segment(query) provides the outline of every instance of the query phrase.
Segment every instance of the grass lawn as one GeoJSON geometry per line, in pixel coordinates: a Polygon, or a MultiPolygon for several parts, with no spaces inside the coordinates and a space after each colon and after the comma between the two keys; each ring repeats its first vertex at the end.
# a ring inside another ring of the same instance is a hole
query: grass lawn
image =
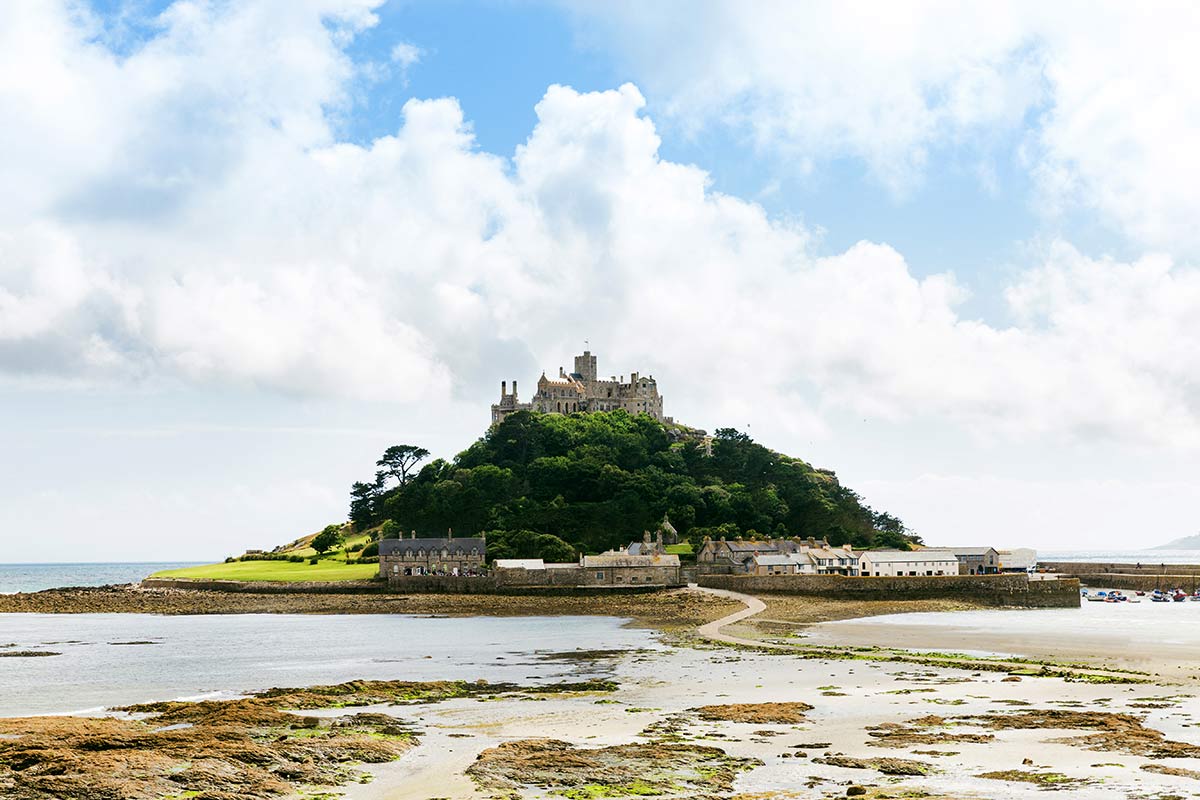
{"type": "Polygon", "coordinates": [[[685,555],[689,555],[693,553],[693,548],[691,542],[684,542],[673,545],[668,545],[664,548],[667,554],[685,555]]]}
{"type": "Polygon", "coordinates": [[[336,581],[368,579],[378,576],[379,564],[350,564],[334,560],[323,560],[314,565],[284,561],[248,561],[214,564],[161,571],[150,577],[258,581],[336,581]]]}

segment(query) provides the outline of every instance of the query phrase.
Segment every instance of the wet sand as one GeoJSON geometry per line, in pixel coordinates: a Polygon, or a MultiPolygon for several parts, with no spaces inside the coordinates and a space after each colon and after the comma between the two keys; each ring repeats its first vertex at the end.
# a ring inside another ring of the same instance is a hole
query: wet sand
{"type": "Polygon", "coordinates": [[[854,647],[885,645],[890,648],[933,651],[950,651],[1118,667],[1151,673],[1170,681],[1200,681],[1200,603],[1162,607],[1145,603],[1140,605],[1087,604],[1079,610],[977,611],[964,614],[906,614],[880,619],[875,618],[828,622],[803,628],[803,641],[814,644],[854,647]]]}

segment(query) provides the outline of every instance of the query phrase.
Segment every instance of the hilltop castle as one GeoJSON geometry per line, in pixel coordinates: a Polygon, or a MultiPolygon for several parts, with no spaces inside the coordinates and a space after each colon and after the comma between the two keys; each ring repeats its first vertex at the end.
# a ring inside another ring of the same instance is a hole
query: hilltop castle
{"type": "Polygon", "coordinates": [[[663,416],[663,400],[653,376],[642,376],[635,372],[630,374],[629,381],[613,376],[607,380],[597,379],[597,357],[586,350],[574,359],[574,371],[568,374],[560,366],[558,378],[548,378],[544,372],[538,380],[536,393],[529,403],[521,403],[518,398],[516,380],[512,384],[512,392],[508,392],[506,381],[502,381],[500,402],[491,406],[491,424],[497,424],[510,414],[523,410],[532,410],[547,413],[567,413],[624,409],[632,414],[647,413],[659,421],[672,422],[671,418],[663,416]]]}

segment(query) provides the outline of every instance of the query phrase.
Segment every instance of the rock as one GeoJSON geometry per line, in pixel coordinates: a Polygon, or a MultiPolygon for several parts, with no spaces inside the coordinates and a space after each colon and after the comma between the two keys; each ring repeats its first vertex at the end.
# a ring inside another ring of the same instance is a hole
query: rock
{"type": "Polygon", "coordinates": [[[864,787],[856,785],[852,785],[846,789],[846,796],[862,796],[867,794],[867,790],[864,787]]]}
{"type": "Polygon", "coordinates": [[[1021,682],[1022,678],[1018,676],[1014,675],[1009,675],[1002,679],[1001,678],[1001,682],[1021,682]]]}

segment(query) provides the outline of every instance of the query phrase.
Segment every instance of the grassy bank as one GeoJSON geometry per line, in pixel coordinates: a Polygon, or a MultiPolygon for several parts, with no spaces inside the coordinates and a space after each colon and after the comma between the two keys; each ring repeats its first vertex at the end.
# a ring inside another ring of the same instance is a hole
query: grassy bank
{"type": "Polygon", "coordinates": [[[348,563],[342,560],[328,559],[315,564],[284,561],[243,561],[205,565],[160,571],[150,577],[216,580],[299,582],[304,581],[341,581],[370,579],[377,576],[379,567],[373,563],[348,563]]]}

